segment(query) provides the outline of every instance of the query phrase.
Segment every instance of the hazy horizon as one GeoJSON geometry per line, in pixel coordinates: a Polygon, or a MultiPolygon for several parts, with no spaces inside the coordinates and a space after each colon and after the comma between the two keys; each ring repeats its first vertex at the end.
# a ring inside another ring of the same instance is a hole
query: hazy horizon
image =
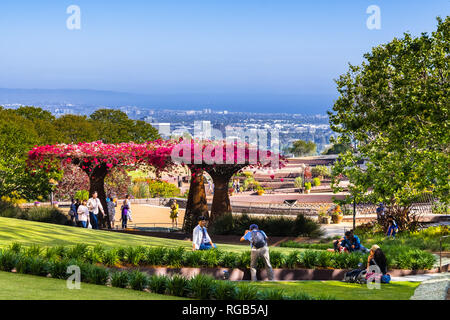
{"type": "MultiPolygon", "coordinates": [[[[88,98],[108,105],[112,96],[117,99],[114,104],[141,104],[163,108],[202,108],[256,111],[260,112],[323,113],[331,108],[337,93],[334,80],[348,70],[348,63],[359,64],[363,61],[363,54],[370,51],[372,47],[386,43],[408,31],[415,36],[423,32],[432,32],[436,27],[436,16],[448,16],[450,6],[447,0],[425,2],[417,0],[337,1],[304,2],[295,0],[258,0],[236,1],[178,0],[156,1],[130,0],[122,3],[102,0],[53,1],[3,0],[0,4],[0,71],[0,88],[9,88],[49,90],[91,90],[100,92],[97,96],[88,98]],[[381,29],[369,29],[366,23],[371,14],[366,11],[372,4],[380,7],[381,29]],[[80,28],[71,30],[68,26],[72,13],[66,11],[74,4],[80,8],[80,28]],[[110,92],[110,97],[105,97],[105,91],[110,92]]],[[[3,91],[0,102],[9,101],[15,94],[3,91]]],[[[77,100],[69,95],[58,99],[77,100]]]]}

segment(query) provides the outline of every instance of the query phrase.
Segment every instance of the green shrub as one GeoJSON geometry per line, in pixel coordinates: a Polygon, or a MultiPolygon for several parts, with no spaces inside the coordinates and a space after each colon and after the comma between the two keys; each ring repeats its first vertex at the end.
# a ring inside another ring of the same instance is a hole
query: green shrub
{"type": "Polygon", "coordinates": [[[49,264],[49,274],[50,272],[52,278],[63,279],[67,279],[69,276],[68,272],[67,274],[67,269],[69,265],[71,265],[68,260],[54,260],[56,261],[51,261],[49,264]]]}
{"type": "Polygon", "coordinates": [[[286,258],[286,267],[289,268],[293,269],[299,267],[301,263],[301,255],[299,251],[291,251],[286,258]]]}
{"type": "Polygon", "coordinates": [[[319,253],[317,251],[307,250],[301,253],[301,262],[305,267],[309,269],[314,267],[317,266],[318,258],[319,253]]]}
{"type": "Polygon", "coordinates": [[[149,247],[144,254],[143,258],[146,263],[150,265],[155,266],[164,265],[163,260],[166,255],[168,248],[164,247],[149,247]]]}
{"type": "Polygon", "coordinates": [[[254,300],[258,299],[259,296],[257,287],[247,284],[240,283],[237,287],[236,299],[239,300],[254,300]]]}
{"type": "Polygon", "coordinates": [[[50,267],[50,263],[42,258],[40,257],[30,257],[31,261],[30,260],[29,270],[29,274],[37,276],[47,276],[49,272],[50,267]]]}
{"type": "Polygon", "coordinates": [[[315,298],[309,294],[301,291],[298,291],[288,297],[289,300],[303,300],[301,301],[315,300],[315,298]]]}
{"type": "Polygon", "coordinates": [[[149,277],[148,282],[148,286],[150,290],[154,293],[160,294],[164,294],[167,288],[169,280],[167,276],[163,276],[153,275],[149,277]]]}
{"type": "Polygon", "coordinates": [[[0,271],[4,271],[9,272],[15,267],[19,259],[19,257],[17,253],[11,250],[0,250],[0,271]]]}
{"type": "Polygon", "coordinates": [[[170,183],[163,181],[154,180],[149,182],[149,191],[150,197],[154,198],[161,197],[166,198],[175,197],[180,195],[180,189],[179,189],[174,185],[170,183]]]}
{"type": "Polygon", "coordinates": [[[330,172],[329,168],[325,166],[320,165],[311,168],[311,173],[313,177],[320,177],[318,176],[326,177],[330,177],[330,172]]]}
{"type": "Polygon", "coordinates": [[[273,217],[251,217],[246,214],[233,216],[232,214],[225,214],[217,218],[211,229],[211,234],[230,235],[238,235],[242,236],[251,224],[256,224],[269,236],[300,236],[319,237],[324,233],[320,230],[320,225],[313,220],[302,215],[298,215],[296,219],[279,216],[273,217]]]}
{"type": "Polygon", "coordinates": [[[259,298],[262,300],[286,300],[287,298],[284,293],[284,290],[274,289],[269,289],[261,292],[259,298]]]}
{"type": "Polygon", "coordinates": [[[80,190],[76,192],[74,197],[75,199],[84,200],[88,201],[89,197],[89,191],[85,190],[80,190]]]}
{"type": "Polygon", "coordinates": [[[220,252],[219,261],[219,265],[226,268],[236,268],[238,265],[238,259],[237,255],[233,252],[230,252],[226,251],[222,252],[218,251],[220,252]]]}
{"type": "Polygon", "coordinates": [[[139,264],[144,257],[146,251],[144,247],[141,246],[135,247],[130,246],[125,249],[126,251],[126,256],[125,254],[126,262],[127,262],[135,266],[139,265],[139,264]]]}
{"type": "Polygon", "coordinates": [[[178,268],[182,267],[183,260],[183,256],[186,250],[182,247],[177,247],[179,248],[170,248],[168,249],[163,257],[164,258],[164,262],[169,266],[176,268],[178,268]]]}
{"type": "Polygon", "coordinates": [[[296,177],[294,181],[294,184],[295,188],[303,188],[303,178],[301,177],[296,177]]]}
{"type": "Polygon", "coordinates": [[[88,251],[88,245],[79,243],[74,246],[73,246],[67,250],[66,254],[65,254],[67,258],[72,259],[80,259],[80,260],[84,259],[86,254],[88,251]]]}
{"type": "Polygon", "coordinates": [[[17,254],[21,253],[22,249],[23,248],[21,243],[15,242],[14,242],[9,246],[9,250],[10,250],[15,253],[17,254]]]}
{"type": "Polygon", "coordinates": [[[214,279],[212,277],[200,274],[199,274],[189,280],[189,288],[190,296],[196,299],[205,300],[210,299],[214,291],[215,283],[214,279]]]}
{"type": "Polygon", "coordinates": [[[9,202],[0,200],[0,217],[10,218],[23,219],[23,210],[19,207],[9,202]]]}
{"type": "Polygon", "coordinates": [[[30,257],[36,257],[40,256],[43,250],[39,245],[33,244],[25,250],[25,254],[30,257]]]}
{"type": "Polygon", "coordinates": [[[24,211],[23,218],[27,220],[40,222],[57,224],[64,225],[68,225],[70,222],[70,218],[58,209],[53,207],[32,207],[24,211]]]}
{"type": "Polygon", "coordinates": [[[188,285],[189,281],[185,278],[181,276],[177,275],[173,276],[167,280],[167,292],[169,295],[182,297],[187,295],[188,291],[188,285]]]}
{"type": "Polygon", "coordinates": [[[143,273],[136,270],[130,273],[129,274],[129,283],[130,287],[134,290],[142,291],[146,288],[147,288],[149,281],[148,276],[144,273],[143,273]]]}
{"type": "Polygon", "coordinates": [[[16,270],[16,272],[23,274],[29,274],[30,272],[30,266],[32,258],[24,255],[19,256],[19,257],[15,266],[16,270]]]}
{"type": "Polygon", "coordinates": [[[197,250],[195,251],[186,251],[183,255],[183,264],[184,266],[193,267],[200,267],[202,263],[203,257],[203,253],[204,251],[197,250]]]}
{"type": "Polygon", "coordinates": [[[95,246],[90,248],[85,252],[84,256],[84,260],[87,262],[92,264],[101,263],[103,262],[103,258],[105,250],[103,246],[99,244],[98,244],[95,246]]]}
{"type": "Polygon", "coordinates": [[[313,178],[312,182],[313,186],[317,187],[321,185],[321,182],[319,178],[313,178]]]}
{"type": "Polygon", "coordinates": [[[286,262],[286,258],[282,252],[275,250],[271,250],[270,253],[270,261],[273,268],[279,268],[284,266],[286,262]]]}
{"type": "Polygon", "coordinates": [[[126,288],[128,286],[129,280],[129,273],[125,271],[121,272],[113,272],[111,276],[111,285],[114,287],[122,288],[126,288]]]}
{"type": "Polygon", "coordinates": [[[88,283],[100,285],[104,285],[108,282],[109,273],[107,269],[103,267],[94,265],[88,265],[90,266],[86,268],[87,273],[85,278],[88,283]]]}
{"type": "Polygon", "coordinates": [[[106,251],[103,255],[103,264],[107,266],[108,267],[113,267],[117,264],[118,264],[120,260],[116,249],[106,251]]]}
{"type": "Polygon", "coordinates": [[[229,281],[216,281],[213,294],[214,299],[219,300],[232,300],[236,299],[237,291],[236,285],[233,282],[229,281]]]}

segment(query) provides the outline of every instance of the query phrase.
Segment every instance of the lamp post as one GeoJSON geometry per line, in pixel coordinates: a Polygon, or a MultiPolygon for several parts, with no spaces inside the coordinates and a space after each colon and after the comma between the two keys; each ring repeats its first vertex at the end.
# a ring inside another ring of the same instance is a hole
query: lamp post
{"type": "Polygon", "coordinates": [[[56,180],[52,179],[50,179],[49,182],[51,186],[51,206],[54,206],[54,192],[53,192],[55,187],[58,186],[58,182],[56,180]]]}

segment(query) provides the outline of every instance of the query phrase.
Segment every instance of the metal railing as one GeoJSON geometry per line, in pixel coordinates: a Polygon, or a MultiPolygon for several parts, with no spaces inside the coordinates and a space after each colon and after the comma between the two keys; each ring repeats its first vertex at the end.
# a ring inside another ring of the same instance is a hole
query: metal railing
{"type": "Polygon", "coordinates": [[[447,236],[441,236],[440,239],[440,261],[439,272],[442,272],[442,243],[443,239],[449,238],[450,236],[450,235],[445,235],[447,236]]]}

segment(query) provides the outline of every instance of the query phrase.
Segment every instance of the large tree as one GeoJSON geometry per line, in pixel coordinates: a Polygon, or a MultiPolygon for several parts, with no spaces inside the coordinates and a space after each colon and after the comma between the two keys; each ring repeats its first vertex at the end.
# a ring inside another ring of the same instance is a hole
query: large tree
{"type": "MultiPolygon", "coordinates": [[[[0,108],[0,198],[4,196],[11,198],[23,198],[29,200],[34,200],[43,195],[47,195],[51,192],[50,178],[60,178],[60,173],[54,170],[43,170],[32,176],[28,174],[26,162],[27,156],[27,151],[35,145],[41,143],[41,138],[35,127],[34,122],[21,114],[13,110],[0,108]]],[[[38,111],[37,109],[27,108],[20,111],[38,111]]]]}
{"type": "Polygon", "coordinates": [[[343,176],[348,177],[350,181],[350,190],[354,197],[365,198],[386,203],[390,212],[397,215],[402,228],[407,228],[415,222],[408,212],[411,204],[422,192],[431,192],[447,204],[449,199],[449,170],[450,123],[449,119],[450,93],[449,81],[450,37],[450,16],[444,20],[438,18],[437,30],[430,35],[425,33],[416,38],[407,33],[401,38],[373,48],[371,52],[364,55],[365,61],[359,66],[350,65],[350,70],[335,81],[340,95],[329,115],[332,129],[340,134],[339,143],[354,145],[356,151],[343,153],[333,169],[333,188],[340,190],[338,183],[343,176]]]}
{"type": "Polygon", "coordinates": [[[146,141],[151,141],[160,138],[158,131],[151,125],[143,121],[129,119],[128,115],[120,110],[110,109],[100,109],[91,114],[90,117],[91,121],[98,131],[99,139],[106,143],[119,143],[131,141],[138,143],[142,143],[146,141]]]}
{"type": "Polygon", "coordinates": [[[317,147],[315,143],[311,141],[298,140],[293,143],[293,146],[288,150],[296,156],[306,156],[316,154],[316,151],[317,147]]]}

